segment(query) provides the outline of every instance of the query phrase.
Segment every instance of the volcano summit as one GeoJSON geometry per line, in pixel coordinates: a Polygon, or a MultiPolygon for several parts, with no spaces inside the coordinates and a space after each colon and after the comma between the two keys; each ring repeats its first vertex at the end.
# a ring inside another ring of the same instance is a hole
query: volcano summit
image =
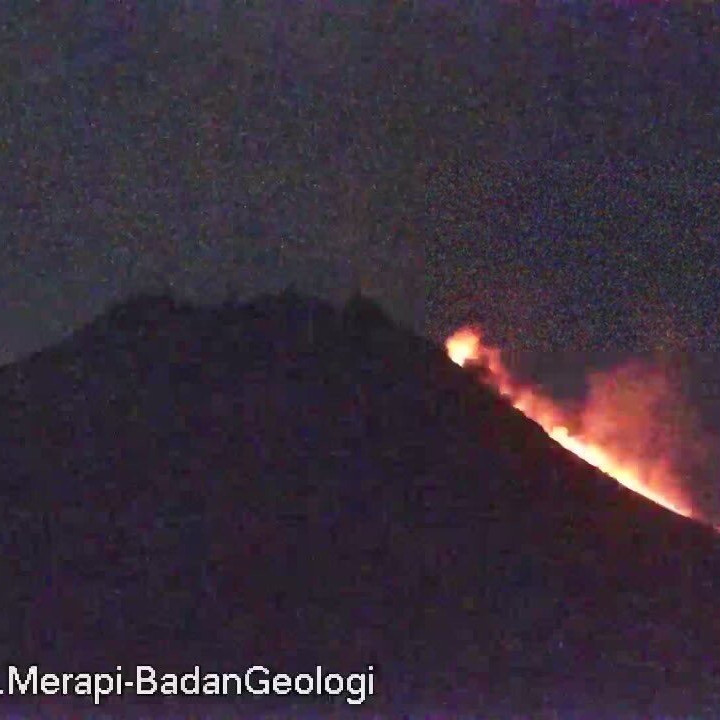
{"type": "Polygon", "coordinates": [[[499,718],[557,712],[559,717],[654,717],[711,716],[720,709],[719,626],[715,620],[720,558],[717,533],[635,494],[564,448],[469,370],[454,365],[443,348],[395,326],[373,302],[357,296],[341,309],[289,292],[248,303],[196,308],[165,297],[143,296],[116,306],[61,343],[3,369],[0,374],[2,458],[2,572],[0,646],[4,664],[37,663],[66,673],[147,664],[181,672],[200,664],[218,673],[260,664],[297,673],[319,665],[343,674],[375,666],[375,694],[366,709],[393,717],[412,711],[499,718]]]}

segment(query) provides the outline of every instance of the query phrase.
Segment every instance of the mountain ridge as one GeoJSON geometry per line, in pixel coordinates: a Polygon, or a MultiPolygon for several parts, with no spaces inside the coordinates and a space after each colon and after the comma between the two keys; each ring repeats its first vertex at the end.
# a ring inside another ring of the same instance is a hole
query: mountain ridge
{"type": "Polygon", "coordinates": [[[719,691],[713,650],[720,638],[712,620],[720,567],[720,544],[714,531],[669,512],[630,492],[562,448],[467,370],[453,365],[440,347],[394,325],[376,303],[357,295],[342,309],[289,292],[248,302],[200,308],[161,296],[145,296],[117,305],[56,346],[23,360],[0,375],[0,391],[6,411],[0,419],[3,453],[4,606],[0,650],[7,660],[104,666],[147,661],[187,667],[198,662],[236,669],[242,659],[301,669],[315,663],[356,671],[371,661],[379,667],[385,702],[450,702],[535,711],[555,703],[588,703],[604,692],[614,708],[695,708],[719,691]]]}

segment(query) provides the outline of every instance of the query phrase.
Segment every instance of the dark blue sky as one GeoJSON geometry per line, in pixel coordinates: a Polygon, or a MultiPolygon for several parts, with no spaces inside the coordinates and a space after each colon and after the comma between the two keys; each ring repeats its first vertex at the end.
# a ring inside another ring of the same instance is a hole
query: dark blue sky
{"type": "Polygon", "coordinates": [[[395,3],[378,10],[368,4],[267,2],[258,10],[228,11],[228,3],[97,3],[89,10],[75,1],[4,5],[6,74],[2,119],[7,146],[0,260],[0,332],[5,360],[45,344],[133,288],[169,284],[182,294],[204,300],[222,297],[229,289],[242,297],[295,282],[301,288],[339,299],[360,283],[383,301],[398,318],[438,337],[465,319],[481,319],[498,341],[518,351],[635,351],[660,344],[701,353],[716,351],[719,332],[718,200],[720,195],[717,12],[707,4],[592,4],[552,3],[395,3]]]}

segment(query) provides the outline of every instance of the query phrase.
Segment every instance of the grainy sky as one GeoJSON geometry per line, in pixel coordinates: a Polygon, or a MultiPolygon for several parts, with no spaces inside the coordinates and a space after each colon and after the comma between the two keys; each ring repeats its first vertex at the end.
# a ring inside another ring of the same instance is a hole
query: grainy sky
{"type": "Polygon", "coordinates": [[[707,3],[445,2],[348,3],[330,2],[240,4],[221,2],[97,2],[89,8],[74,0],[2,3],[2,220],[0,224],[0,357],[6,360],[45,344],[102,309],[106,302],[139,287],[172,286],[178,293],[203,300],[279,289],[294,281],[300,288],[340,299],[359,283],[381,299],[395,316],[439,338],[465,319],[481,320],[499,343],[520,351],[634,351],[662,346],[705,353],[718,348],[720,293],[720,92],[720,23],[716,6],[707,3]]]}

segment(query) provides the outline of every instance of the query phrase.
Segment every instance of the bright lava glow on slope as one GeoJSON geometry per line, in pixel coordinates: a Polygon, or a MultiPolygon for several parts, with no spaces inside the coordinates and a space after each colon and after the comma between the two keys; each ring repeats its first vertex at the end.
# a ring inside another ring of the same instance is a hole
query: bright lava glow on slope
{"type": "MultiPolygon", "coordinates": [[[[622,457],[593,437],[592,428],[581,434],[572,434],[566,424],[565,412],[557,403],[530,387],[524,386],[513,379],[501,361],[499,349],[484,346],[478,330],[466,328],[454,333],[446,342],[446,350],[451,360],[462,367],[470,362],[485,366],[489,372],[488,381],[519,410],[542,427],[551,438],[576,455],[615,479],[624,486],[683,517],[694,517],[690,503],[678,489],[678,482],[667,465],[660,460],[651,463],[640,457],[634,458],[622,457]]],[[[611,423],[613,418],[603,418],[611,423]]]]}

